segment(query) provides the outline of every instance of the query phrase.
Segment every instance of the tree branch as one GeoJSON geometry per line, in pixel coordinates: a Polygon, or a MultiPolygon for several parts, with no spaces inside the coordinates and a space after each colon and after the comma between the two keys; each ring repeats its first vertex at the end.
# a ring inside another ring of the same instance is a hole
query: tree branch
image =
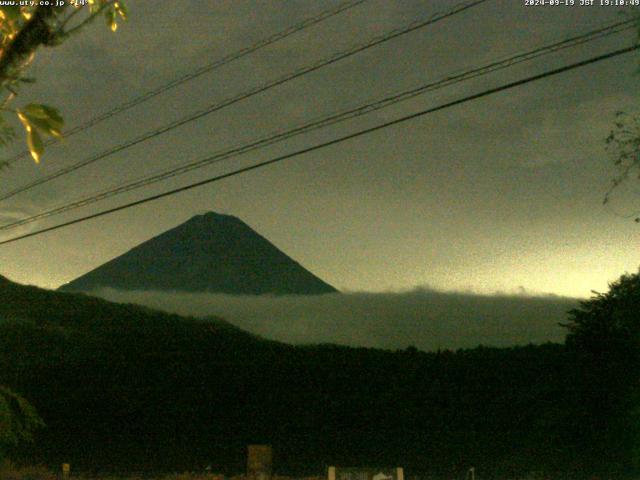
{"type": "Polygon", "coordinates": [[[98,10],[89,15],[87,18],[77,25],[66,31],[62,33],[68,36],[76,33],[85,26],[90,23],[99,15],[109,6],[114,2],[106,2],[100,6],[98,10]]]}
{"type": "Polygon", "coordinates": [[[55,15],[55,7],[38,6],[29,20],[2,53],[0,57],[0,85],[4,85],[13,78],[12,71],[19,66],[34,53],[39,46],[51,44],[54,36],[50,26],[47,21],[55,15]]]}

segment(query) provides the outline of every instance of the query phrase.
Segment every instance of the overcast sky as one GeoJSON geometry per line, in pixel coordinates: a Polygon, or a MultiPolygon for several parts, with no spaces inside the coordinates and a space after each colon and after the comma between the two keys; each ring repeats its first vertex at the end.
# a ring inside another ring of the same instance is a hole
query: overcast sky
{"type": "MultiPolygon", "coordinates": [[[[638,54],[629,54],[465,104],[271,166],[112,215],[0,247],[0,273],[16,281],[55,288],[194,215],[210,210],[237,216],[328,283],[352,291],[408,290],[424,284],[440,290],[547,292],[566,296],[588,296],[591,290],[605,290],[609,281],[638,268],[640,227],[627,217],[640,207],[640,183],[621,189],[608,207],[601,204],[614,170],[603,146],[617,110],[632,110],[638,103],[638,54]]],[[[490,0],[485,4],[285,84],[1,203],[1,222],[29,215],[144,175],[410,87],[567,37],[621,19],[619,7],[527,7],[522,0],[490,0]]],[[[60,107],[70,128],[125,101],[340,3],[333,1],[255,1],[233,0],[164,2],[129,0],[131,20],[112,34],[101,21],[62,46],[40,51],[30,72],[39,81],[22,92],[16,105],[36,100],[60,107]]],[[[453,1],[369,0],[358,7],[173,90],[48,149],[40,166],[26,158],[0,175],[0,194],[176,119],[399,26],[452,7],[453,1]]],[[[632,43],[632,32],[579,47],[407,101],[399,105],[88,207],[28,227],[41,228],[266,159],[517,79],[632,43]]],[[[30,230],[25,229],[3,233],[2,239],[30,230]]],[[[22,141],[6,152],[8,156],[24,147],[22,141]]]]}

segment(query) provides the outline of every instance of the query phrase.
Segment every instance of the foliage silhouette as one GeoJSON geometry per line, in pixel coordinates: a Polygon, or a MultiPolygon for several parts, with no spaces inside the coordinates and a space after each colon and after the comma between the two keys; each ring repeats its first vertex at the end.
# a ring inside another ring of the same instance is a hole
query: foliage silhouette
{"type": "Polygon", "coordinates": [[[640,274],[624,274],[611,285],[607,293],[594,293],[592,298],[581,303],[581,308],[572,310],[569,315],[569,321],[566,325],[568,332],[566,343],[569,350],[575,357],[576,370],[574,374],[582,394],[582,408],[578,415],[582,420],[582,435],[591,442],[592,454],[604,459],[611,465],[633,464],[636,468],[640,466],[640,348],[640,274]]]}
{"type": "Polygon", "coordinates": [[[44,424],[32,406],[23,398],[7,388],[0,386],[0,462],[4,459],[9,450],[16,447],[22,442],[28,442],[33,440],[33,435],[36,430],[44,426],[44,424]]]}
{"type": "Polygon", "coordinates": [[[571,326],[568,345],[548,344],[498,349],[489,347],[428,353],[413,349],[395,351],[322,345],[295,347],[254,337],[218,319],[201,320],[172,315],[137,306],[116,304],[79,294],[46,291],[0,281],[0,381],[21,393],[34,404],[49,427],[38,435],[33,447],[21,451],[23,461],[56,465],[69,460],[77,472],[145,472],[199,470],[208,464],[221,473],[243,472],[245,445],[251,443],[269,443],[274,446],[276,472],[286,474],[319,474],[326,465],[403,465],[409,472],[461,478],[471,465],[486,478],[513,477],[533,472],[564,478],[582,478],[597,472],[623,478],[639,473],[628,460],[628,436],[615,441],[625,449],[620,454],[605,451],[603,443],[614,435],[601,436],[596,427],[606,426],[618,403],[599,413],[600,390],[588,390],[589,381],[598,381],[598,387],[613,385],[609,369],[593,370],[586,361],[594,357],[579,339],[579,331],[571,326]]]}

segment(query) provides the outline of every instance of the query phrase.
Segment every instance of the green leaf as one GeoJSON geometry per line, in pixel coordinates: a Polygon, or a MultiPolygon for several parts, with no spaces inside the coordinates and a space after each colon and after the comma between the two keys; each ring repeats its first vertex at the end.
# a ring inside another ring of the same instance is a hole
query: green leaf
{"type": "Polygon", "coordinates": [[[88,0],[90,13],[92,14],[99,11],[102,5],[103,1],[92,0],[88,0]]]}
{"type": "Polygon", "coordinates": [[[19,111],[19,115],[24,116],[29,125],[38,129],[44,133],[58,138],[62,137],[62,129],[64,124],[63,120],[56,108],[45,105],[39,104],[29,104],[19,111]]]}
{"type": "Polygon", "coordinates": [[[27,130],[27,144],[30,152],[35,162],[39,163],[41,157],[44,152],[44,146],[42,140],[39,133],[35,129],[31,128],[32,129],[27,130]]]}
{"type": "Polygon", "coordinates": [[[28,116],[21,110],[17,110],[17,114],[27,133],[27,144],[32,157],[36,163],[39,163],[41,157],[44,151],[44,148],[42,140],[35,126],[32,122],[34,118],[28,116]]]}
{"type": "Polygon", "coordinates": [[[59,125],[59,128],[62,128],[64,125],[64,121],[58,110],[56,108],[43,104],[40,105],[44,111],[48,116],[49,119],[55,122],[59,125]]]}
{"type": "Polygon", "coordinates": [[[17,22],[21,20],[21,10],[19,6],[2,6],[0,8],[1,16],[11,22],[17,22]]]}
{"type": "Polygon", "coordinates": [[[119,14],[122,19],[126,21],[128,17],[128,8],[124,2],[123,1],[119,1],[114,4],[115,11],[119,14]]]}
{"type": "Polygon", "coordinates": [[[35,410],[26,400],[5,387],[0,387],[0,424],[3,428],[0,432],[0,450],[10,446],[14,446],[23,441],[31,441],[33,438],[33,433],[45,425],[35,410]]]}
{"type": "Polygon", "coordinates": [[[117,30],[117,25],[116,21],[117,17],[116,12],[114,9],[110,9],[105,12],[105,16],[108,27],[114,32],[117,30]]]}
{"type": "Polygon", "coordinates": [[[32,127],[28,119],[19,108],[16,111],[19,119],[23,125],[25,129],[29,130],[28,129],[32,128],[32,127]]]}
{"type": "Polygon", "coordinates": [[[62,133],[60,129],[54,126],[47,120],[41,119],[39,118],[27,117],[31,125],[42,133],[48,135],[58,138],[62,138],[62,133]]]}
{"type": "Polygon", "coordinates": [[[24,113],[30,116],[40,118],[46,118],[49,116],[44,109],[42,104],[31,104],[27,104],[20,110],[24,113]]]}

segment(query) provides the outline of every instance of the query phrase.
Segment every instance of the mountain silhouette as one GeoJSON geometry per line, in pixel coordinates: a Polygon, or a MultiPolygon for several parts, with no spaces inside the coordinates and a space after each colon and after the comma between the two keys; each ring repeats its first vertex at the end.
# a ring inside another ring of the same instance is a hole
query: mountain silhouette
{"type": "Polygon", "coordinates": [[[320,279],[284,253],[238,218],[232,216],[210,212],[195,216],[186,222],[145,242],[61,287],[61,291],[90,291],[104,287],[122,290],[150,290],[196,292],[211,292],[233,294],[320,294],[336,292],[335,288],[320,279]]]}
{"type": "Polygon", "coordinates": [[[0,276],[0,385],[20,395],[36,409],[46,426],[16,452],[18,460],[54,467],[69,462],[76,473],[95,479],[96,472],[124,477],[164,478],[168,472],[202,471],[206,464],[229,479],[245,469],[246,444],[272,444],[279,474],[297,478],[322,477],[327,465],[402,465],[410,472],[427,472],[419,478],[464,478],[470,463],[488,478],[518,478],[502,472],[552,471],[556,478],[580,479],[585,471],[607,472],[607,478],[638,479],[637,472],[609,475],[606,469],[623,449],[594,456],[595,447],[610,452],[609,444],[594,435],[591,421],[604,426],[612,415],[607,411],[597,418],[584,412],[584,401],[586,392],[592,383],[580,383],[576,365],[563,345],[551,344],[500,349],[481,347],[471,350],[422,352],[413,347],[397,351],[329,345],[292,346],[251,335],[216,317],[198,319],[170,314],[137,305],[113,303],[81,293],[57,292],[16,284],[0,276]]]}

